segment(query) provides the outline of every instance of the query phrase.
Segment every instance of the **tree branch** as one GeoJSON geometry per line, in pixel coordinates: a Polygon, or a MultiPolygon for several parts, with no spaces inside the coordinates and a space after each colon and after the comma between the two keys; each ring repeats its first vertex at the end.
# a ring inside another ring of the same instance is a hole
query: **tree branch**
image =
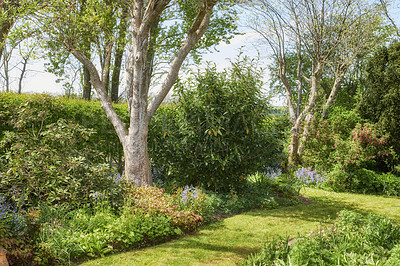
{"type": "Polygon", "coordinates": [[[126,137],[128,133],[125,124],[120,118],[113,107],[111,99],[108,94],[96,68],[92,62],[84,54],[84,53],[78,50],[74,47],[66,42],[64,42],[65,45],[70,52],[89,70],[90,74],[91,82],[95,89],[100,100],[102,108],[113,125],[118,135],[121,142],[125,141],[125,137],[126,137]]]}
{"type": "Polygon", "coordinates": [[[206,30],[208,26],[213,8],[216,3],[214,0],[204,0],[203,5],[196,18],[187,33],[187,37],[184,43],[175,55],[170,68],[166,77],[160,89],[156,94],[153,100],[148,107],[147,114],[147,120],[149,121],[166,96],[174,84],[177,79],[179,72],[180,67],[190,51],[202,36],[206,30]]]}

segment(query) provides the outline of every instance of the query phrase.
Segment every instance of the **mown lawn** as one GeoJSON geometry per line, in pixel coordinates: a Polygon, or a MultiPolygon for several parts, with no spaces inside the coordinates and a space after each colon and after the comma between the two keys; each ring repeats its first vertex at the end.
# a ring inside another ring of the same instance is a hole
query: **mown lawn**
{"type": "Polygon", "coordinates": [[[273,210],[262,210],[248,212],[225,219],[221,221],[201,228],[196,234],[184,237],[174,241],[148,248],[114,255],[99,259],[86,262],[82,265],[232,265],[239,264],[251,253],[258,252],[264,243],[279,235],[295,237],[297,234],[309,232],[317,227],[332,223],[339,211],[343,209],[347,209],[364,213],[371,212],[387,215],[400,222],[400,199],[391,197],[329,192],[321,190],[306,188],[301,193],[311,200],[314,204],[307,204],[273,210]]]}

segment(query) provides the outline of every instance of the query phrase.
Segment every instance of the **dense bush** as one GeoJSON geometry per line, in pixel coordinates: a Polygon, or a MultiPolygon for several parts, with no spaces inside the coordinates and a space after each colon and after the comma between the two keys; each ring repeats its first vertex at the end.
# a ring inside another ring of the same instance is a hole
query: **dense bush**
{"type": "Polygon", "coordinates": [[[87,128],[75,122],[74,114],[70,113],[71,121],[60,117],[66,116],[64,112],[69,112],[72,108],[66,108],[62,100],[46,96],[16,96],[9,94],[0,94],[0,98],[7,108],[0,110],[1,121],[0,126],[2,139],[0,141],[0,166],[1,184],[0,193],[17,204],[24,204],[25,208],[38,206],[44,202],[48,204],[61,204],[66,203],[70,205],[90,204],[96,195],[101,195],[110,199],[117,205],[122,202],[122,186],[113,180],[110,165],[105,154],[101,150],[99,144],[99,133],[91,128],[87,128]]]}
{"type": "MultiPolygon", "coordinates": [[[[400,128],[400,110],[399,106],[400,98],[400,42],[395,42],[387,47],[381,47],[369,58],[366,69],[367,75],[367,88],[363,93],[362,98],[359,104],[358,111],[362,117],[374,123],[381,134],[385,134],[389,136],[389,144],[393,147],[396,154],[400,155],[400,140],[399,136],[400,128]]],[[[391,166],[395,165],[400,163],[400,157],[395,157],[391,162],[391,166]]]]}
{"type": "Polygon", "coordinates": [[[387,142],[388,136],[385,135],[381,136],[373,125],[366,123],[353,111],[346,111],[339,109],[329,115],[329,119],[321,120],[315,117],[313,119],[309,129],[309,134],[306,143],[303,159],[303,163],[314,168],[327,171],[332,170],[337,165],[347,170],[371,165],[378,160],[385,160],[393,156],[391,149],[387,142]]]}
{"type": "MultiPolygon", "coordinates": [[[[123,165],[123,151],[118,138],[112,125],[108,120],[98,101],[87,101],[75,99],[57,98],[47,95],[20,95],[16,94],[0,93],[0,140],[8,130],[14,132],[19,130],[16,126],[21,127],[20,123],[24,124],[28,123],[33,124],[37,127],[50,125],[61,119],[75,123],[85,128],[93,130],[97,134],[93,134],[86,144],[96,150],[101,151],[101,160],[111,162],[121,170],[123,165]],[[33,114],[32,119],[29,114],[33,114]]],[[[114,107],[125,123],[129,121],[129,116],[127,106],[122,104],[114,105],[114,107]]],[[[0,150],[0,155],[2,154],[2,150],[0,150]]]]}
{"type": "Polygon", "coordinates": [[[390,196],[400,196],[400,177],[397,176],[391,173],[378,173],[374,171],[367,169],[363,168],[355,169],[352,171],[346,171],[340,168],[341,167],[337,167],[333,170],[326,174],[326,182],[322,185],[326,188],[332,189],[335,191],[343,192],[346,191],[359,193],[376,194],[382,194],[390,196]]]}
{"type": "Polygon", "coordinates": [[[318,231],[307,235],[298,237],[295,241],[289,241],[289,239],[277,239],[269,245],[264,246],[260,253],[251,255],[247,260],[243,262],[243,265],[372,265],[381,264],[386,262],[386,266],[390,262],[398,260],[398,245],[400,241],[400,227],[393,221],[386,217],[374,214],[370,214],[366,217],[350,211],[344,210],[339,213],[339,218],[335,225],[330,228],[319,229],[318,231]]]}
{"type": "Polygon", "coordinates": [[[275,127],[274,123],[268,115],[267,99],[261,96],[261,72],[252,61],[244,60],[233,64],[231,68],[220,73],[216,72],[216,67],[209,66],[203,73],[199,73],[194,80],[177,84],[176,89],[178,98],[176,102],[159,110],[150,126],[149,139],[149,149],[155,171],[163,173],[164,178],[169,179],[173,178],[182,186],[189,184],[226,192],[232,189],[238,190],[244,184],[243,176],[280,163],[282,156],[283,144],[280,138],[281,134],[275,127]]]}

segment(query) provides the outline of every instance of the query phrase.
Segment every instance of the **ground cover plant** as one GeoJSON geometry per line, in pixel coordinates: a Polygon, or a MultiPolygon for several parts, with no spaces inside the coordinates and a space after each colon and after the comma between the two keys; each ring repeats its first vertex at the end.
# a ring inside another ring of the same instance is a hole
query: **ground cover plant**
{"type": "Polygon", "coordinates": [[[398,253],[400,240],[400,226],[394,221],[384,216],[370,213],[366,217],[354,211],[343,210],[338,214],[338,218],[334,225],[327,227],[321,227],[316,231],[312,232],[307,235],[299,236],[294,239],[284,238],[278,238],[264,246],[260,253],[251,255],[247,260],[243,262],[243,265],[378,265],[394,265],[400,262],[398,258],[400,254],[398,253]]]}

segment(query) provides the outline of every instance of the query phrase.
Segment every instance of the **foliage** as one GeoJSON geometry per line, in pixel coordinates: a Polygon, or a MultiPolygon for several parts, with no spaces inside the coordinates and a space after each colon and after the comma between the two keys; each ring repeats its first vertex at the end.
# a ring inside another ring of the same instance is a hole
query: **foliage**
{"type": "Polygon", "coordinates": [[[384,265],[386,266],[397,265],[400,263],[400,245],[396,245],[391,251],[391,255],[387,261],[386,261],[384,265]]]}
{"type": "MultiPolygon", "coordinates": [[[[374,265],[379,262],[384,262],[388,259],[391,249],[395,250],[395,246],[399,243],[400,227],[394,221],[384,216],[374,214],[370,214],[366,217],[354,212],[343,210],[338,215],[338,219],[335,225],[329,228],[322,228],[317,231],[304,236],[300,236],[294,240],[278,238],[272,244],[264,246],[260,253],[251,255],[247,260],[243,262],[243,265],[339,265],[374,265]]],[[[397,254],[394,250],[392,254],[397,254]]],[[[397,258],[393,255],[393,260],[397,258]]]]}
{"type": "MultiPolygon", "coordinates": [[[[38,127],[43,123],[43,127],[56,122],[60,119],[73,122],[89,129],[92,129],[97,133],[91,134],[90,139],[86,140],[85,145],[93,147],[94,150],[101,151],[98,158],[111,163],[117,167],[120,172],[122,171],[123,161],[123,154],[122,147],[116,134],[111,124],[104,113],[99,102],[93,101],[90,102],[76,99],[58,98],[52,97],[48,95],[24,95],[0,93],[0,139],[8,131],[18,131],[19,129],[15,128],[16,120],[20,115],[14,115],[23,109],[31,113],[38,119],[37,114],[46,109],[46,116],[42,117],[42,121],[38,120],[35,126],[38,127]]],[[[122,104],[113,105],[117,112],[122,118],[124,122],[129,122],[129,116],[127,106],[122,104]]],[[[28,112],[23,118],[31,119],[28,112]]],[[[0,154],[5,151],[0,150],[0,154]]]]}
{"type": "Polygon", "coordinates": [[[279,163],[282,156],[283,144],[279,137],[281,133],[275,129],[274,121],[269,118],[267,102],[261,95],[261,72],[254,63],[246,58],[232,64],[231,68],[218,73],[215,66],[209,66],[204,72],[197,75],[194,80],[189,79],[186,83],[181,82],[176,85],[176,89],[178,98],[176,103],[161,108],[154,118],[149,130],[149,150],[154,168],[163,170],[164,179],[175,179],[180,186],[190,184],[219,191],[238,190],[244,183],[243,176],[279,163]]]}
{"type": "Polygon", "coordinates": [[[342,192],[346,191],[350,191],[358,193],[377,194],[384,194],[390,196],[396,196],[400,195],[400,178],[394,174],[388,173],[378,173],[374,171],[367,169],[363,168],[355,169],[349,172],[344,170],[339,167],[335,167],[333,170],[327,173],[327,180],[324,184],[324,187],[327,188],[342,192]]]}
{"type": "Polygon", "coordinates": [[[327,186],[335,191],[340,192],[349,191],[351,186],[350,185],[350,174],[344,170],[338,165],[337,164],[332,170],[327,173],[327,177],[326,184],[327,186]]]}
{"type": "Polygon", "coordinates": [[[303,164],[327,171],[333,169],[335,165],[339,165],[344,169],[349,169],[366,166],[380,159],[384,160],[393,155],[388,142],[388,135],[380,135],[375,127],[368,123],[363,123],[359,116],[353,111],[338,109],[330,115],[329,119],[323,120],[314,117],[310,125],[309,132],[305,146],[303,160],[303,164]]]}
{"type": "Polygon", "coordinates": [[[161,214],[151,213],[145,213],[137,214],[133,213],[130,206],[126,206],[120,215],[116,215],[106,206],[98,206],[93,212],[88,209],[79,209],[71,213],[62,216],[58,218],[49,218],[43,225],[39,237],[41,246],[47,251],[52,253],[57,259],[59,263],[65,264],[86,256],[93,257],[103,256],[109,253],[137,248],[155,244],[164,241],[182,233],[179,229],[172,227],[170,217],[161,214]]]}
{"type": "Polygon", "coordinates": [[[20,212],[21,210],[20,206],[13,205],[9,203],[5,197],[1,194],[0,195],[0,226],[3,227],[9,232],[15,234],[19,232],[24,232],[22,231],[26,230],[26,225],[22,216],[20,212]]]}
{"type": "Polygon", "coordinates": [[[110,176],[111,170],[109,164],[102,160],[101,152],[90,146],[90,138],[95,132],[73,122],[62,119],[58,119],[56,114],[62,107],[57,101],[46,97],[30,98],[20,104],[18,108],[8,110],[12,119],[7,122],[14,129],[3,133],[3,137],[0,143],[3,153],[0,158],[2,163],[0,171],[3,172],[1,180],[1,192],[7,198],[15,202],[24,201],[27,208],[37,206],[44,202],[51,204],[60,204],[67,203],[76,206],[92,202],[95,194],[100,193],[117,204],[121,199],[122,186],[114,182],[110,176]]]}
{"type": "MultiPolygon", "coordinates": [[[[367,74],[367,88],[363,93],[361,101],[358,107],[358,111],[362,117],[367,119],[375,124],[380,133],[390,136],[388,139],[389,145],[393,146],[395,153],[400,155],[400,140],[398,136],[400,129],[400,111],[398,107],[398,103],[400,99],[400,67],[399,63],[400,57],[400,42],[395,42],[387,47],[382,47],[376,50],[372,57],[368,61],[366,70],[367,74]]],[[[392,166],[399,163],[398,157],[391,162],[392,166]]]]}
{"type": "Polygon", "coordinates": [[[130,189],[128,193],[128,197],[131,201],[132,211],[139,214],[143,213],[152,214],[162,214],[167,216],[171,218],[172,225],[177,227],[186,232],[192,232],[196,230],[199,225],[203,222],[203,218],[200,215],[196,214],[191,206],[188,211],[184,210],[179,210],[178,205],[174,204],[174,201],[172,197],[164,193],[164,190],[159,188],[144,185],[137,187],[135,186],[130,189]]]}

